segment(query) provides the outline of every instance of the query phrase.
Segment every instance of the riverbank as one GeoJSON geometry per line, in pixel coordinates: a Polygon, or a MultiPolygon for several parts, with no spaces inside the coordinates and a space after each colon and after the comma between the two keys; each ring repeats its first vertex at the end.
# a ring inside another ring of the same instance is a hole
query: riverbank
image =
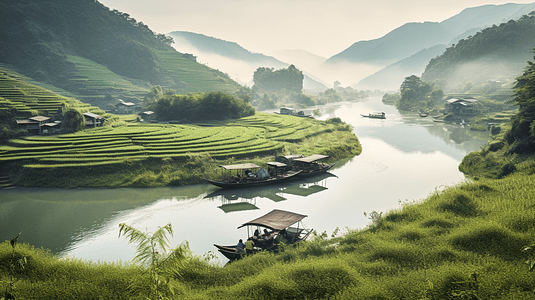
{"type": "Polygon", "coordinates": [[[352,131],[350,126],[337,119],[322,121],[262,113],[257,113],[253,116],[232,121],[200,125],[149,124],[128,123],[115,127],[107,127],[89,130],[74,134],[47,137],[35,136],[10,141],[9,145],[0,147],[2,170],[9,170],[8,175],[15,185],[30,187],[58,187],[67,188],[90,187],[151,187],[185,185],[199,183],[205,178],[217,178],[220,174],[219,165],[249,161],[262,165],[274,159],[274,155],[296,153],[307,155],[318,153],[329,155],[331,161],[352,157],[361,153],[362,149],[358,139],[352,131]]]}
{"type": "MultiPolygon", "coordinates": [[[[420,203],[405,202],[401,207],[371,220],[369,227],[363,230],[350,230],[343,233],[338,232],[318,234],[296,248],[285,248],[284,252],[277,255],[266,253],[254,255],[225,266],[214,265],[200,256],[188,256],[177,263],[166,265],[163,270],[170,280],[161,293],[171,299],[232,299],[246,296],[251,299],[327,299],[444,299],[448,298],[507,299],[526,299],[531,297],[535,288],[535,279],[524,262],[533,257],[521,251],[524,246],[532,244],[535,231],[533,213],[535,175],[513,174],[500,180],[484,179],[454,187],[435,193],[420,203]]],[[[91,298],[97,294],[103,299],[128,299],[140,297],[150,291],[151,286],[138,267],[115,264],[100,264],[80,260],[60,259],[44,250],[18,244],[14,250],[7,241],[0,245],[1,273],[13,275],[3,280],[2,289],[10,291],[18,298],[55,298],[72,299],[91,298]],[[22,259],[26,263],[23,268],[16,262],[22,259]],[[136,289],[127,288],[132,282],[136,283],[136,289]]]]}

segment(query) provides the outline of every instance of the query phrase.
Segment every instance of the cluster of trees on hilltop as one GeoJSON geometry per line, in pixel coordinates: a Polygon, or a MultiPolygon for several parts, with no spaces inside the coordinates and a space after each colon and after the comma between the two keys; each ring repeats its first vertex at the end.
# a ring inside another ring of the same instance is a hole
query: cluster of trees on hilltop
{"type": "Polygon", "coordinates": [[[531,57],[531,50],[535,45],[535,11],[525,15],[518,20],[513,20],[484,29],[473,36],[460,40],[457,44],[450,47],[441,55],[430,60],[422,76],[422,80],[438,84],[443,88],[450,90],[463,86],[469,81],[476,85],[490,80],[511,79],[517,77],[525,64],[531,57]]]}
{"type": "Polygon", "coordinates": [[[415,75],[411,75],[404,80],[400,87],[400,92],[397,94],[385,94],[383,97],[383,102],[389,104],[395,105],[398,109],[407,111],[416,110],[422,110],[426,111],[431,110],[436,107],[441,107],[443,104],[442,100],[444,96],[443,91],[429,83],[422,81],[421,78],[415,75]]]}
{"type": "Polygon", "coordinates": [[[277,92],[284,90],[301,93],[303,87],[304,74],[293,65],[291,65],[287,68],[274,71],[274,68],[270,68],[260,67],[254,72],[253,79],[254,84],[252,89],[258,92],[277,92]]]}
{"type": "Polygon", "coordinates": [[[166,121],[176,120],[183,123],[202,122],[216,120],[234,119],[254,115],[255,111],[253,107],[247,102],[237,97],[220,92],[211,92],[209,93],[200,93],[184,95],[165,95],[160,98],[149,105],[149,109],[155,112],[157,120],[166,121]]]}
{"type": "Polygon", "coordinates": [[[338,81],[334,83],[334,87],[316,95],[304,94],[302,90],[304,76],[302,72],[293,65],[291,65],[287,68],[274,71],[274,68],[259,67],[255,72],[253,78],[254,85],[250,91],[253,105],[261,110],[268,109],[273,109],[282,106],[292,106],[301,108],[345,100],[350,100],[366,98],[369,95],[363,91],[357,91],[350,87],[341,87],[338,81]]]}

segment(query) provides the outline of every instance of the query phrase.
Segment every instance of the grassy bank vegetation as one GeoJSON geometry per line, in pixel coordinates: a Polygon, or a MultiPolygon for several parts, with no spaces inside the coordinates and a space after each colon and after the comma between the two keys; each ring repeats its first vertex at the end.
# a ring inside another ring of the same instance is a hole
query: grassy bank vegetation
{"type": "Polygon", "coordinates": [[[325,122],[309,119],[271,114],[257,113],[255,115],[231,121],[194,125],[130,123],[124,120],[115,120],[114,126],[90,129],[75,133],[56,136],[31,136],[10,140],[6,146],[0,146],[0,163],[3,169],[11,171],[10,175],[17,185],[27,186],[80,187],[110,187],[127,186],[148,187],[199,183],[204,178],[220,177],[218,165],[235,163],[252,160],[261,164],[273,159],[273,155],[295,153],[306,154],[320,153],[329,155],[333,161],[339,159],[360,154],[361,147],[350,127],[337,119],[325,122]]]}
{"type": "MultiPolygon", "coordinates": [[[[516,174],[500,180],[486,179],[437,192],[421,203],[406,203],[376,219],[365,230],[347,230],[340,236],[332,238],[325,233],[317,235],[295,248],[287,247],[279,254],[260,253],[225,266],[198,256],[186,256],[181,263],[168,264],[158,271],[165,286],[159,291],[171,299],[364,299],[532,299],[535,286],[535,278],[525,261],[531,257],[521,251],[523,247],[532,243],[535,232],[534,202],[535,176],[516,174]]],[[[27,245],[18,245],[14,249],[6,242],[0,245],[1,291],[8,290],[19,299],[140,299],[151,292],[147,269],[133,265],[103,264],[72,259],[60,259],[41,249],[35,249],[27,245]]]]}

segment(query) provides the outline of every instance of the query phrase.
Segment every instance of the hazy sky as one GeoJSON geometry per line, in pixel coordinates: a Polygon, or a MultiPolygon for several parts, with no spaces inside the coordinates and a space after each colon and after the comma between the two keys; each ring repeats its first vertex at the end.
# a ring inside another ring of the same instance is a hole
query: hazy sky
{"type": "Polygon", "coordinates": [[[269,54],[272,50],[302,49],[327,58],[339,53],[357,41],[379,38],[396,28],[408,22],[422,22],[427,21],[440,22],[460,12],[465,8],[489,4],[522,3],[531,3],[535,0],[521,1],[449,0],[319,0],[273,0],[267,1],[251,0],[119,0],[98,0],[109,7],[126,13],[149,26],[154,32],[167,34],[172,31],[189,31],[206,35],[237,43],[253,52],[269,54]]]}

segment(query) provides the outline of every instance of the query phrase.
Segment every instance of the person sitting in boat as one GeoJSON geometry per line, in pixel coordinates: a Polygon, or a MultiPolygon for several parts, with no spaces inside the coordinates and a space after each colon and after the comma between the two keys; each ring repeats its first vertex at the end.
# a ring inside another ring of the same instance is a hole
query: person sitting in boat
{"type": "Polygon", "coordinates": [[[267,230],[269,229],[264,229],[263,232],[264,232],[263,235],[265,237],[270,237],[268,236],[272,233],[267,230]]]}
{"type": "Polygon", "coordinates": [[[287,234],[286,229],[281,230],[275,239],[275,244],[278,244],[282,242],[282,243],[287,244],[287,234]]]}
{"type": "Polygon", "coordinates": [[[244,253],[245,251],[245,245],[242,240],[243,239],[239,239],[239,241],[237,245],[236,244],[236,248],[237,248],[239,253],[244,253]]]}
{"type": "Polygon", "coordinates": [[[253,238],[248,238],[248,239],[245,244],[245,249],[247,253],[248,254],[252,254],[253,252],[254,247],[254,243],[252,239],[253,238]]]}
{"type": "Polygon", "coordinates": [[[245,174],[246,177],[256,177],[256,175],[250,170],[245,170],[244,174],[245,174]]]}

